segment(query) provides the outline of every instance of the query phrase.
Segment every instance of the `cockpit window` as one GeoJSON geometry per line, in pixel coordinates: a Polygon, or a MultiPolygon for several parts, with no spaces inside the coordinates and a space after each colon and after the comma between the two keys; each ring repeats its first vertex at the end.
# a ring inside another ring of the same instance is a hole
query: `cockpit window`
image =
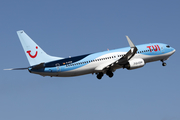
{"type": "Polygon", "coordinates": [[[170,48],[170,46],[168,45],[165,47],[170,48]]]}

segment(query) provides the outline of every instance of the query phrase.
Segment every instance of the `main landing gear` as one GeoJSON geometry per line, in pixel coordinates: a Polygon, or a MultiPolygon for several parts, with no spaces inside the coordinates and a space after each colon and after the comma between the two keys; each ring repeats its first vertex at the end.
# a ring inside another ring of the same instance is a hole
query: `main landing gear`
{"type": "Polygon", "coordinates": [[[162,60],[161,59],[162,63],[162,66],[166,66],[167,64],[162,60]]]}
{"type": "Polygon", "coordinates": [[[101,72],[97,74],[97,78],[100,79],[103,77],[103,73],[101,72]]]}
{"type": "MultiPolygon", "coordinates": [[[[110,77],[110,78],[113,77],[114,73],[113,75],[112,71],[108,70],[106,73],[106,75],[110,77]]],[[[99,80],[103,77],[104,73],[101,72],[97,74],[97,77],[99,80]]]]}
{"type": "Polygon", "coordinates": [[[110,78],[113,77],[114,73],[113,75],[112,71],[108,71],[107,70],[106,75],[110,77],[110,78]]]}

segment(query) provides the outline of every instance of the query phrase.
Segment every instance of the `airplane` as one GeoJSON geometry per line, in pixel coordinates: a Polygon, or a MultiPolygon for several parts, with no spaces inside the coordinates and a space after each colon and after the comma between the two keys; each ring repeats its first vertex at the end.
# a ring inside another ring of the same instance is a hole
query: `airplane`
{"type": "Polygon", "coordinates": [[[26,69],[27,70],[31,73],[38,74],[42,76],[61,77],[70,77],[83,75],[88,74],[96,74],[97,78],[100,80],[103,76],[105,74],[111,78],[116,70],[121,68],[131,70],[143,67],[146,63],[157,61],[161,61],[163,66],[166,66],[165,60],[169,59],[170,56],[175,53],[175,49],[166,44],[160,43],[155,43],[143,44],[135,46],[128,36],[126,36],[128,42],[130,47],[121,48],[117,49],[94,53],[88,54],[72,57],[68,57],[66,58],[50,56],[39,47],[23,30],[17,31],[17,33],[27,58],[29,62],[30,66],[26,68],[19,68],[3,69],[6,70],[22,70],[26,69]]]}

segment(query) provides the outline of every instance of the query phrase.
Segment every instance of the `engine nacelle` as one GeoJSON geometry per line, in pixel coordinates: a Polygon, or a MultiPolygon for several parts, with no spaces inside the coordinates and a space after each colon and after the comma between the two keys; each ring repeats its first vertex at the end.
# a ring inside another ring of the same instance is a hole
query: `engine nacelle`
{"type": "Polygon", "coordinates": [[[136,59],[129,60],[128,64],[124,66],[126,67],[124,68],[127,68],[129,70],[136,69],[144,66],[145,64],[144,60],[140,58],[136,58],[136,59]]]}

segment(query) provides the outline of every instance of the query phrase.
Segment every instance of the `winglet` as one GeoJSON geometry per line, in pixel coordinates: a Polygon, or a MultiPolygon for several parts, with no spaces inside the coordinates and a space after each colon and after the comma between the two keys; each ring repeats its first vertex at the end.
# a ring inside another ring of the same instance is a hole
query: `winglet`
{"type": "Polygon", "coordinates": [[[127,35],[126,37],[128,42],[131,48],[135,48],[136,47],[127,35]]]}

